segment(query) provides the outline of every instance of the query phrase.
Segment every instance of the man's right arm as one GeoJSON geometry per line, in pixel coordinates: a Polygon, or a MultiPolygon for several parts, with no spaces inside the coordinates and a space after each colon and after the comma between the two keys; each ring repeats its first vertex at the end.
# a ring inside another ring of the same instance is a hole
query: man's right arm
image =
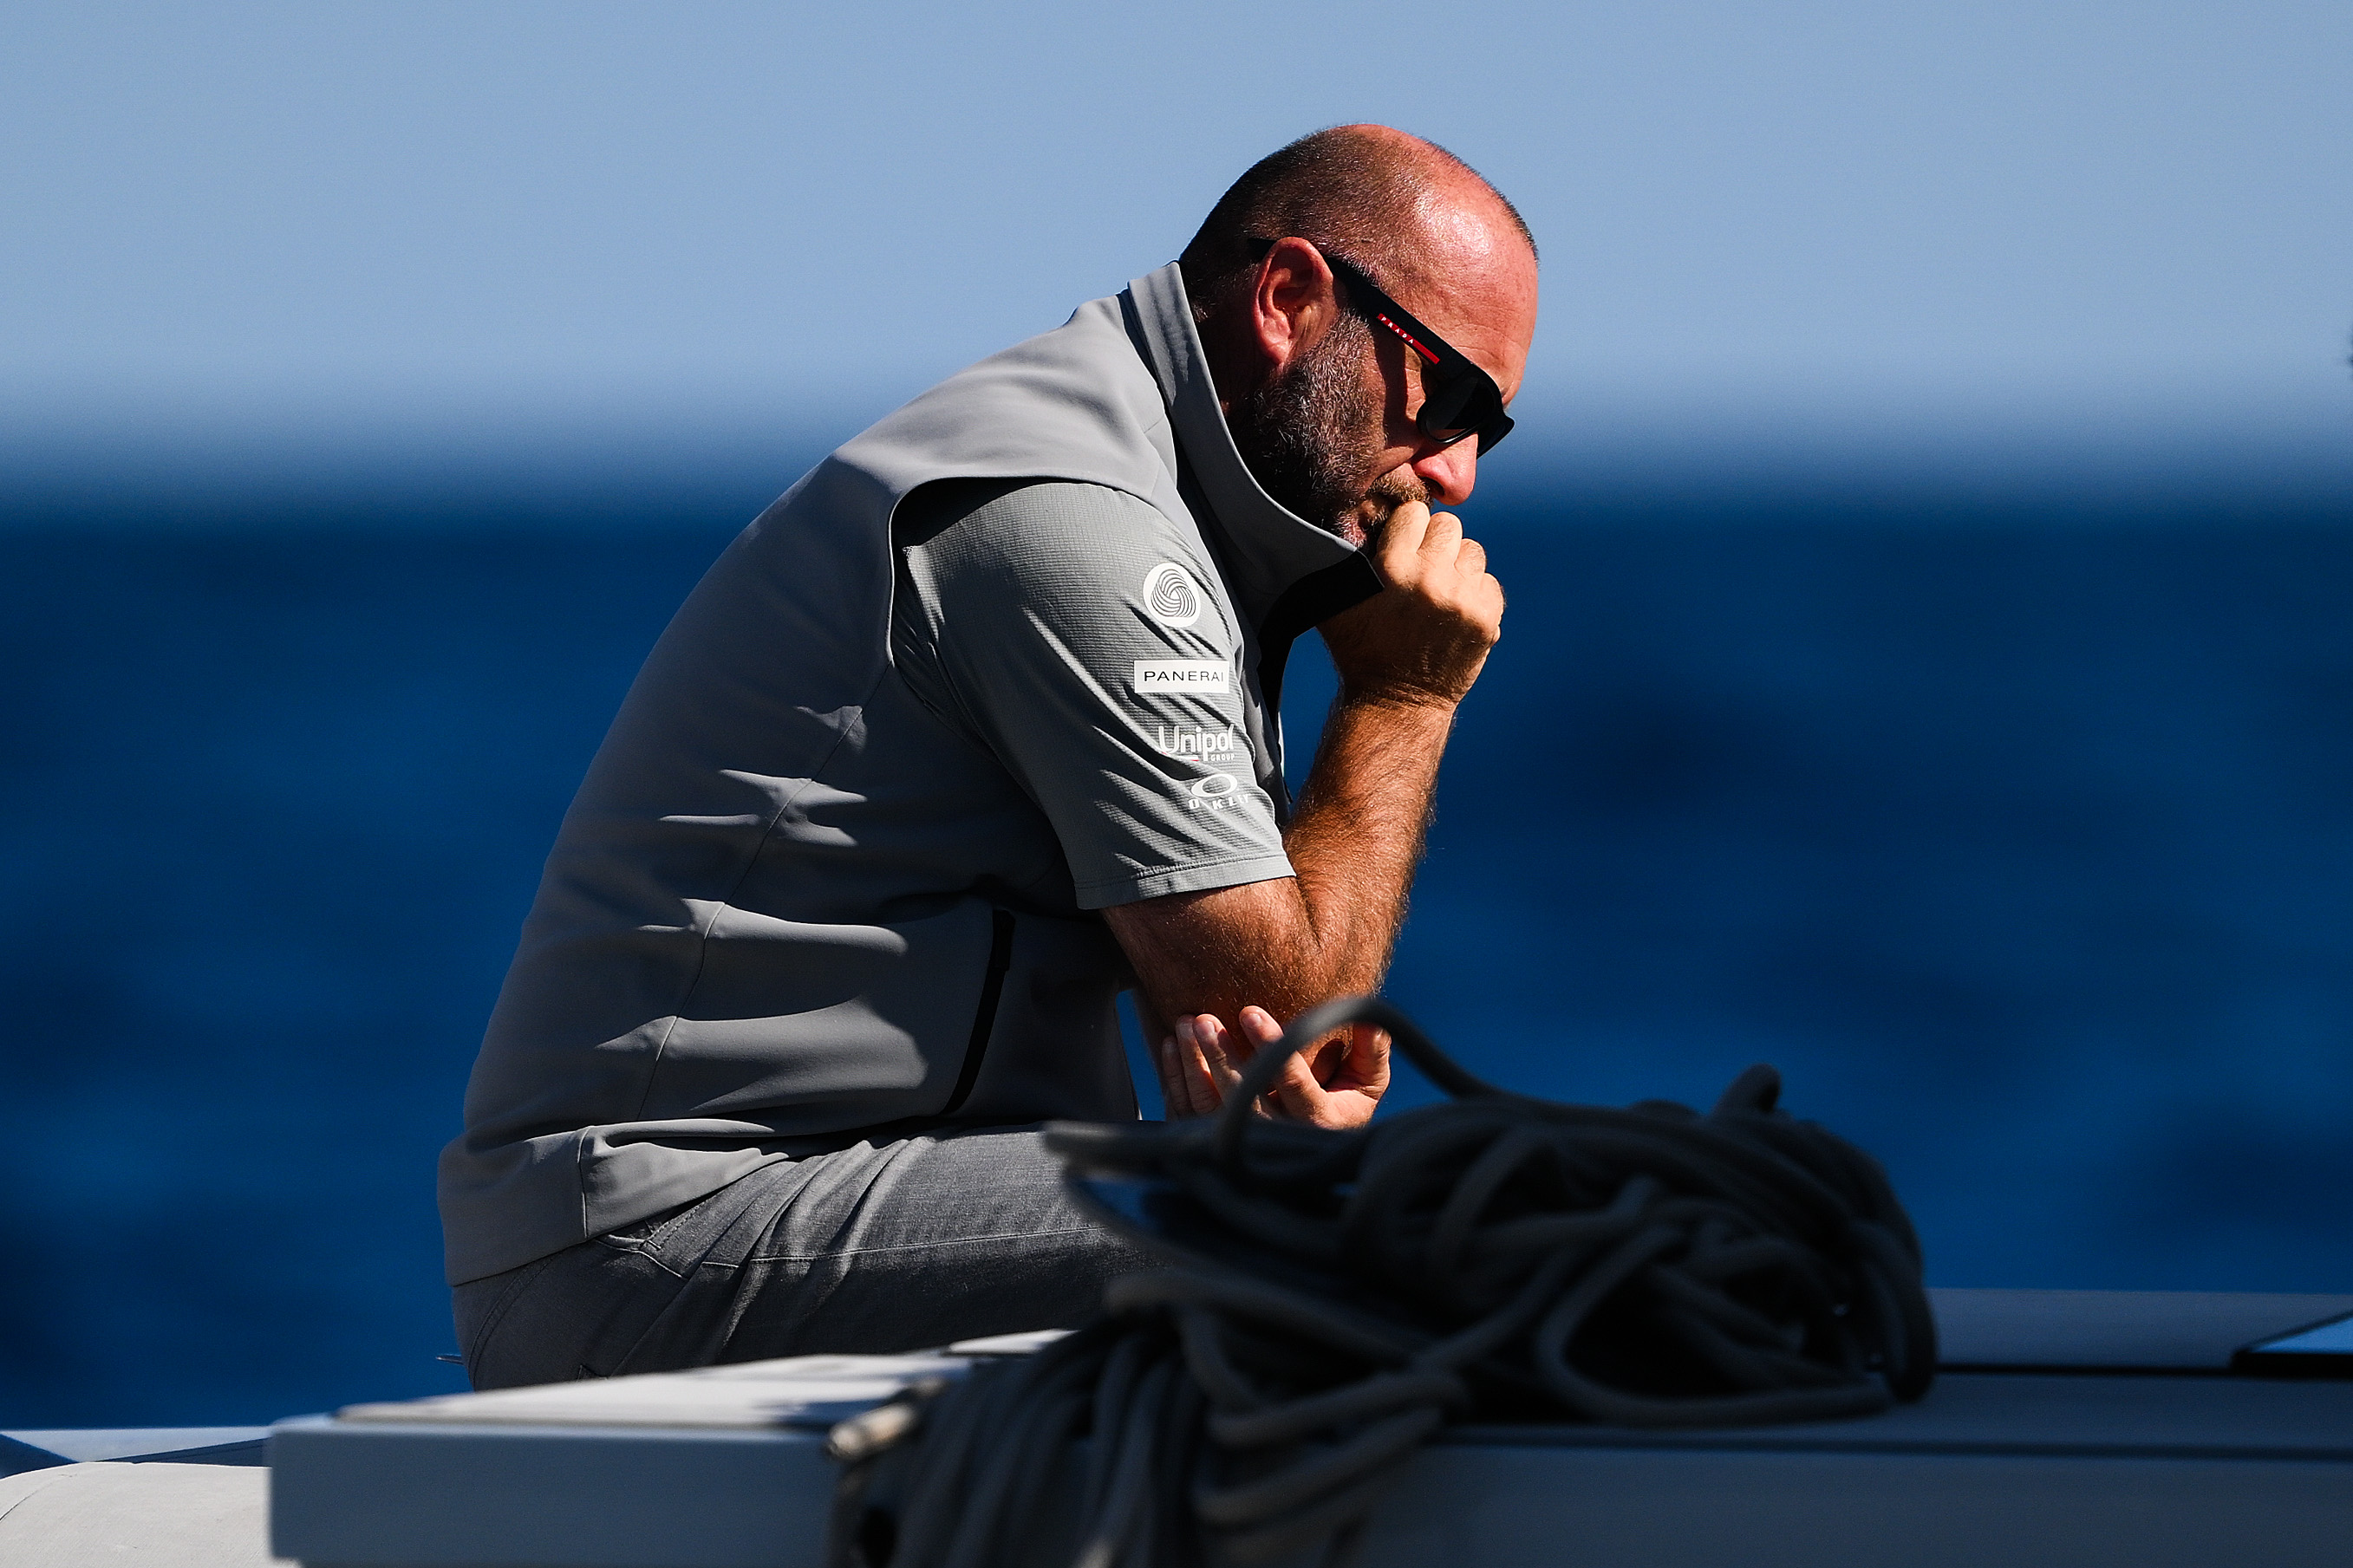
{"type": "MultiPolygon", "coordinates": [[[[1479,544],[1464,537],[1456,518],[1413,504],[1394,513],[1372,546],[1384,590],[1320,627],[1340,679],[1340,689],[1283,844],[1295,876],[1113,906],[1103,911],[1138,974],[1147,1030],[1205,1014],[1237,1021],[1246,1005],[1262,1007],[1281,1022],[1331,996],[1376,989],[1388,965],[1422,846],[1440,759],[1457,710],[1498,636],[1504,598],[1479,544]]],[[[1329,1108],[1335,1119],[1369,1113],[1369,1103],[1329,1108]]]]}

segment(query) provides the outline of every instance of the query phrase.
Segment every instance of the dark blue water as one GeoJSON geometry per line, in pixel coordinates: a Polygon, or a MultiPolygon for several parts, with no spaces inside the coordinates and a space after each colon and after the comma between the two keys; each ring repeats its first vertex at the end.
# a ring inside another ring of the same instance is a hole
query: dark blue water
{"type": "MultiPolygon", "coordinates": [[[[1563,1098],[1704,1100],[1752,1059],[1782,1066],[1791,1104],[1879,1152],[1924,1228],[1933,1279],[1947,1284],[2353,1289],[2353,520],[2341,506],[1816,504],[1639,498],[1478,517],[1514,599],[1504,643],[1464,715],[1393,991],[1479,1072],[1563,1098]]],[[[487,499],[227,514],[160,527],[131,514],[27,515],[0,541],[0,999],[8,1026],[0,1117],[0,1426],[235,1422],[456,1387],[431,1202],[432,1156],[455,1129],[464,1075],[556,821],[638,658],[747,508],[607,495],[586,531],[487,499]]],[[[1290,725],[1302,753],[1314,682],[1301,679],[1290,725]]]]}

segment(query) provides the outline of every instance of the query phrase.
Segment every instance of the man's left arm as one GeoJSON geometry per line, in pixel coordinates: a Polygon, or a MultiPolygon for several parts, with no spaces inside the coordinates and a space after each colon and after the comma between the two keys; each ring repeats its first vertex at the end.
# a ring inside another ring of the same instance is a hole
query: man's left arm
{"type": "MultiPolygon", "coordinates": [[[[1420,857],[1440,759],[1456,713],[1499,633],[1504,597],[1481,549],[1451,516],[1412,505],[1393,515],[1374,545],[1384,590],[1322,627],[1342,684],[1283,845],[1295,875],[1238,886],[1124,903],[1103,911],[1137,972],[1145,999],[1172,1026],[1159,1038],[1162,1075],[1174,1115],[1212,1109],[1267,1027],[1334,996],[1377,989],[1401,927],[1411,878],[1420,857]],[[1246,1007],[1263,1012],[1263,1023],[1246,1019],[1246,1007]]],[[[1290,1069],[1282,1107],[1291,1114],[1338,1125],[1367,1117],[1388,1073],[1368,1031],[1358,1031],[1342,1055],[1332,1046],[1290,1069]],[[1317,1096],[1338,1084],[1349,1096],[1335,1101],[1317,1096]]]]}

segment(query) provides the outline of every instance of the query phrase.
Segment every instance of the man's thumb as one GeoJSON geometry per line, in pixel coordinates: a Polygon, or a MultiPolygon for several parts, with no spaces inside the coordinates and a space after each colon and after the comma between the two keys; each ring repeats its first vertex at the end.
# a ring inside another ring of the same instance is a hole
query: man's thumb
{"type": "Polygon", "coordinates": [[[1368,542],[1369,552],[1384,564],[1383,578],[1393,580],[1393,574],[1388,569],[1388,563],[1409,564],[1421,547],[1430,524],[1431,513],[1428,505],[1419,502],[1408,502],[1394,508],[1377,526],[1368,542]]]}

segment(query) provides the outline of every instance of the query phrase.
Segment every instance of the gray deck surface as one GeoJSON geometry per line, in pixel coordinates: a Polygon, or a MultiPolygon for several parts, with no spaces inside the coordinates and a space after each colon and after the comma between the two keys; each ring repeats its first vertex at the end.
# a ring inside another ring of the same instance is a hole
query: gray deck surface
{"type": "MultiPolygon", "coordinates": [[[[1660,1432],[1558,1424],[1454,1427],[1401,1472],[1367,1539],[1366,1567],[1550,1568],[1572,1552],[1580,1568],[1801,1567],[2058,1568],[2124,1561],[2141,1568],[2340,1568],[2353,1533],[2353,1381],[2232,1376],[2230,1357],[2240,1346],[2353,1311],[2353,1297],[1941,1290],[1935,1297],[1948,1368],[1925,1402],[1858,1421],[1660,1432]]],[[[278,1542],[311,1563],[412,1568],[484,1562],[564,1568],[816,1568],[833,1472],[819,1452],[821,1431],[892,1373],[870,1358],[813,1358],[480,1397],[454,1396],[281,1424],[273,1438],[278,1542]]],[[[909,1360],[907,1376],[938,1365],[909,1360]]]]}
{"type": "Polygon", "coordinates": [[[2235,1349],[2353,1312],[2353,1294],[2288,1294],[1936,1289],[1929,1291],[1939,1326],[1939,1363],[1946,1367],[2226,1373],[2235,1349]]]}
{"type": "Polygon", "coordinates": [[[267,1568],[271,1562],[268,1527],[269,1475],[257,1466],[149,1462],[128,1464],[110,1460],[51,1466],[0,1478],[0,1563],[9,1568],[267,1568]]]}
{"type": "Polygon", "coordinates": [[[0,1433],[0,1477],[70,1463],[90,1462],[161,1462],[259,1467],[266,1464],[267,1427],[37,1429],[15,1429],[0,1433]]]}
{"type": "MultiPolygon", "coordinates": [[[[1468,1568],[1549,1568],[1572,1541],[1581,1568],[1743,1563],[1744,1568],[2082,1563],[2336,1565],[2353,1536],[2353,1379],[2232,1376],[2233,1350],[2353,1312],[2353,1297],[1942,1289],[1934,1292],[1947,1372],[1923,1404],[1858,1421],[1670,1433],[1542,1425],[1454,1427],[1415,1460],[1379,1515],[1366,1568],[1448,1560],[1468,1568]]],[[[874,1396],[837,1357],[829,1367],[767,1363],[485,1399],[461,1396],[282,1423],[269,1444],[277,1483],[259,1475],[268,1428],[16,1430],[0,1436],[0,1561],[12,1568],[257,1568],[269,1562],[264,1515],[274,1489],[280,1542],[315,1563],[410,1568],[496,1562],[548,1568],[797,1568],[815,1563],[832,1469],[818,1451],[824,1425],[874,1396]]]]}

